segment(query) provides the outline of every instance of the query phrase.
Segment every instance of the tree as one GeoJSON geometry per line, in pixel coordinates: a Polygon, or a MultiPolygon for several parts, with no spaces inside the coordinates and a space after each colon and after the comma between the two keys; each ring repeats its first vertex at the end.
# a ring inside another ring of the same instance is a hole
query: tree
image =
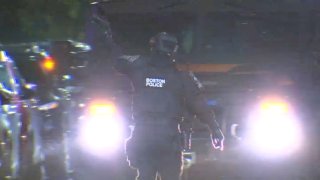
{"type": "Polygon", "coordinates": [[[5,30],[0,34],[2,41],[6,42],[29,41],[38,41],[52,39],[81,39],[83,36],[84,14],[88,0],[56,0],[52,1],[48,0],[14,0],[8,1],[4,0],[0,9],[1,14],[0,15],[2,22],[0,19],[0,25],[5,26],[5,30]]]}

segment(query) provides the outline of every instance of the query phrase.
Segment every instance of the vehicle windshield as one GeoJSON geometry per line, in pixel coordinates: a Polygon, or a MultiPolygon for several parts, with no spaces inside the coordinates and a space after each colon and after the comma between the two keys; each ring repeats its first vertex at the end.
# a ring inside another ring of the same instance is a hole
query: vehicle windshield
{"type": "Polygon", "coordinates": [[[15,60],[15,64],[16,64],[19,71],[27,82],[31,83],[40,84],[45,82],[44,80],[46,76],[46,75],[41,68],[39,64],[40,64],[38,59],[32,60],[30,60],[30,56],[32,56],[28,54],[16,53],[12,53],[13,56],[15,60]]]}

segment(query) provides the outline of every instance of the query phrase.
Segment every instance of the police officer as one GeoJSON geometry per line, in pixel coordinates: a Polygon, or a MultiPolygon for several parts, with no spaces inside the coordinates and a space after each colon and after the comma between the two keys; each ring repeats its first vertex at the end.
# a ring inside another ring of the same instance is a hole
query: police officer
{"type": "Polygon", "coordinates": [[[173,58],[178,48],[178,43],[175,37],[165,32],[161,32],[150,39],[151,52],[150,57],[134,56],[122,56],[115,61],[115,68],[122,73],[127,75],[130,79],[134,88],[133,103],[132,103],[134,127],[131,137],[126,144],[126,151],[130,166],[136,168],[138,173],[137,179],[142,180],[149,180],[154,179],[158,173],[163,180],[179,180],[181,173],[182,160],[181,147],[181,140],[178,125],[183,115],[184,107],[197,116],[203,122],[207,124],[211,133],[213,147],[223,149],[223,135],[215,119],[214,114],[206,104],[202,94],[200,93],[196,79],[191,73],[183,72],[179,72],[175,67],[173,58]]]}

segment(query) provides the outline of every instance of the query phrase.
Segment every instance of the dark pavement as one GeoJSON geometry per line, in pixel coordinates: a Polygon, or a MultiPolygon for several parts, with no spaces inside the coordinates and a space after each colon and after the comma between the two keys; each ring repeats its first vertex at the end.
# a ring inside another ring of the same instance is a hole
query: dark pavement
{"type": "MultiPolygon", "coordinates": [[[[319,180],[315,173],[319,170],[317,165],[310,163],[306,155],[302,157],[294,156],[290,161],[264,160],[253,159],[248,153],[242,152],[238,149],[231,149],[223,152],[213,151],[202,151],[206,153],[196,155],[196,164],[192,166],[184,171],[184,180],[319,180]]],[[[31,165],[30,153],[23,152],[30,157],[24,157],[20,180],[109,180],[133,180],[135,176],[135,171],[128,167],[123,151],[117,154],[113,154],[104,158],[96,157],[83,150],[73,142],[71,143],[73,148],[70,149],[70,163],[73,171],[69,173],[65,173],[66,166],[63,145],[57,141],[52,140],[46,142],[45,150],[46,158],[44,163],[40,165],[31,165]],[[46,177],[41,176],[41,170],[46,170],[46,177]]],[[[5,179],[2,171],[0,180],[5,179]]],[[[28,151],[26,147],[23,151],[28,151]]]]}

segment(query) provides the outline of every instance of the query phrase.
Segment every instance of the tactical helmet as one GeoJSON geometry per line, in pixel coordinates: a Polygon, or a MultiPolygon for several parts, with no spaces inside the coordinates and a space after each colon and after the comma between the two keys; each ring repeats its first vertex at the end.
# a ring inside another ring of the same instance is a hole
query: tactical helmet
{"type": "Polygon", "coordinates": [[[153,51],[161,54],[165,54],[170,56],[177,52],[178,48],[178,41],[176,37],[172,35],[165,32],[160,32],[162,33],[159,33],[150,39],[149,44],[150,42],[151,51],[153,51]]]}

